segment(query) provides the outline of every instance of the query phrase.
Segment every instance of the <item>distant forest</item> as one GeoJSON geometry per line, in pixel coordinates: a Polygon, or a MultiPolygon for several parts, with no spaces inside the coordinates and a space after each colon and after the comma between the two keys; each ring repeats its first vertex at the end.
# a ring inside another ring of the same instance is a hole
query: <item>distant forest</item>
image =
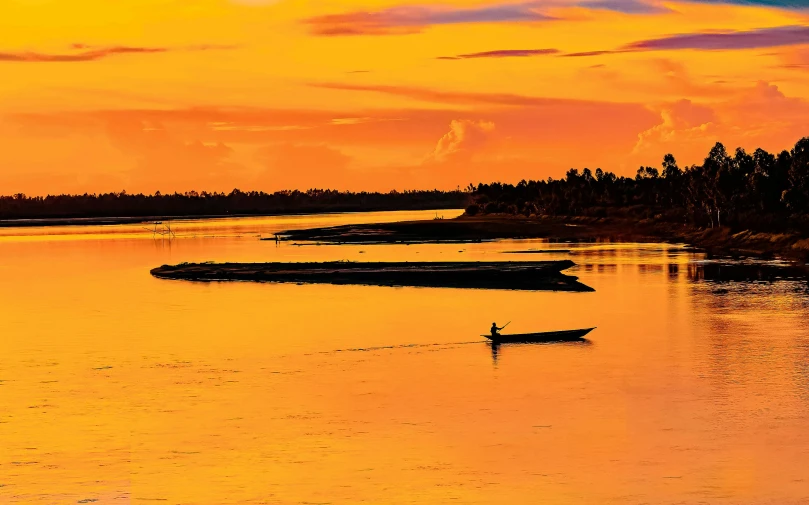
{"type": "Polygon", "coordinates": [[[162,194],[158,192],[153,195],[131,194],[124,191],[117,193],[29,197],[23,194],[0,197],[0,219],[42,219],[65,218],[217,216],[234,215],[272,215],[276,214],[431,209],[464,208],[470,201],[469,193],[462,191],[412,191],[381,193],[358,193],[313,189],[306,191],[281,191],[270,194],[262,192],[245,192],[235,189],[229,193],[188,192],[184,193],[162,194]]]}
{"type": "Polygon", "coordinates": [[[446,191],[411,191],[383,193],[358,193],[313,189],[307,191],[245,192],[235,189],[229,193],[193,192],[151,195],[118,193],[28,197],[22,194],[0,197],[0,219],[211,216],[366,211],[466,208],[466,215],[499,214],[530,216],[572,216],[625,218],[636,221],[645,219],[690,224],[703,227],[729,226],[771,231],[799,229],[809,233],[809,136],[797,142],[792,150],[773,154],[759,148],[751,154],[739,147],[731,156],[720,142],[715,145],[701,164],[680,168],[672,154],[665,155],[660,168],[645,166],[639,168],[633,179],[599,169],[570,169],[564,179],[524,180],[515,185],[498,183],[470,185],[464,190],[446,191]]]}
{"type": "Polygon", "coordinates": [[[680,168],[672,154],[665,155],[660,169],[646,166],[639,168],[634,178],[618,177],[612,172],[570,169],[563,180],[522,181],[518,184],[481,184],[472,190],[473,203],[466,210],[466,215],[489,214],[612,217],[680,222],[707,227],[721,226],[742,227],[772,231],[799,228],[809,231],[809,136],[797,142],[791,151],[783,151],[776,155],[759,148],[750,154],[740,147],[731,156],[719,142],[710,151],[702,164],[680,168]]]}

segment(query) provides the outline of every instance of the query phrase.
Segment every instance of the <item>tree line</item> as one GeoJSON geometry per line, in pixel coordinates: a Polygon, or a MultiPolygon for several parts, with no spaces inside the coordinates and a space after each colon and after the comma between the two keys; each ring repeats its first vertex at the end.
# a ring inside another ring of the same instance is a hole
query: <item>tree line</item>
{"type": "Polygon", "coordinates": [[[39,196],[29,197],[23,194],[0,196],[0,219],[88,218],[101,217],[165,217],[243,215],[264,215],[302,213],[401,210],[417,210],[451,208],[464,208],[469,202],[469,193],[461,190],[449,191],[430,190],[426,191],[392,191],[388,193],[370,192],[343,192],[332,190],[311,189],[307,191],[245,192],[235,189],[230,192],[194,192],[164,194],[157,192],[152,195],[121,193],[39,196]]]}
{"type": "Polygon", "coordinates": [[[516,185],[496,183],[469,187],[474,201],[465,211],[468,215],[501,213],[519,215],[626,217],[688,223],[708,227],[725,226],[780,230],[806,226],[809,215],[809,136],[798,141],[792,149],[773,154],[759,148],[751,154],[740,147],[731,155],[721,143],[716,143],[701,164],[681,168],[672,154],[666,154],[660,167],[641,166],[634,177],[621,177],[598,168],[594,172],[587,168],[582,170],[570,169],[562,180],[522,181],[516,185]]]}
{"type": "Polygon", "coordinates": [[[27,219],[95,217],[161,217],[282,214],[301,213],[466,208],[466,215],[501,214],[532,216],[567,216],[618,217],[676,222],[708,227],[728,226],[773,231],[799,228],[809,233],[809,136],[798,141],[792,149],[773,154],[759,148],[751,154],[738,147],[731,156],[721,143],[716,143],[702,163],[681,168],[672,154],[666,154],[660,167],[641,166],[634,177],[619,176],[601,169],[570,169],[562,179],[524,180],[515,185],[499,183],[469,185],[465,190],[441,191],[342,192],[334,190],[312,189],[307,191],[245,192],[235,189],[230,192],[192,192],[152,195],[121,193],[39,196],[31,197],[21,194],[0,197],[0,219],[27,219]]]}

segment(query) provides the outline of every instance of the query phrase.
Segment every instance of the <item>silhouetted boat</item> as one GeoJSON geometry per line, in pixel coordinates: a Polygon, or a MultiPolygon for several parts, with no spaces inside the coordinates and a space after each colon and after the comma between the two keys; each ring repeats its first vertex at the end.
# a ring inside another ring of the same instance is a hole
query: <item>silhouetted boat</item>
{"type": "Polygon", "coordinates": [[[494,343],[498,344],[503,343],[525,343],[548,342],[575,341],[581,339],[595,328],[582,329],[558,331],[520,334],[511,334],[492,336],[491,334],[485,335],[480,335],[490,339],[494,343]]]}

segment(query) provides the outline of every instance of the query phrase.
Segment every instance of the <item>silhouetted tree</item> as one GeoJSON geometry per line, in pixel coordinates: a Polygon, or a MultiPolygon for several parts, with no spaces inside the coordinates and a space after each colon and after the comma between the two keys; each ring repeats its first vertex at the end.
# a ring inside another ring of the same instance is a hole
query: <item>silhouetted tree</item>
{"type": "Polygon", "coordinates": [[[485,203],[484,212],[508,212],[512,205],[523,215],[535,214],[567,216],[606,216],[613,215],[646,217],[711,226],[745,226],[770,230],[809,223],[809,137],[799,140],[791,151],[782,151],[777,156],[759,148],[751,154],[738,147],[731,156],[722,143],[715,143],[702,164],[680,169],[673,154],[665,154],[662,163],[662,172],[653,167],[641,166],[633,178],[621,177],[597,167],[594,174],[586,168],[580,172],[575,168],[569,169],[562,180],[522,181],[516,186],[479,184],[472,195],[476,202],[485,203]]]}

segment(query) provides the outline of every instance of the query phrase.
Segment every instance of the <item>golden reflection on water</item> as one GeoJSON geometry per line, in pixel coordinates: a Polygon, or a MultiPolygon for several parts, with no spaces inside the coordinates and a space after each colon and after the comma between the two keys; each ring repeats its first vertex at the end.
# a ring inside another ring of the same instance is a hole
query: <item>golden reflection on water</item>
{"type": "MultiPolygon", "coordinates": [[[[132,503],[158,500],[162,503],[448,503],[801,503],[809,494],[809,364],[809,335],[805,321],[809,304],[805,282],[717,283],[699,280],[699,256],[676,246],[653,244],[549,244],[530,240],[456,245],[296,246],[256,240],[290,226],[286,218],[250,218],[247,222],[196,222],[196,238],[187,235],[170,242],[124,227],[88,229],[17,231],[0,239],[0,406],[0,503],[132,503]],[[579,265],[569,272],[597,290],[593,293],[569,293],[235,283],[191,283],[153,279],[147,271],[157,265],[184,261],[457,260],[537,260],[546,255],[505,255],[500,252],[531,248],[571,249],[547,259],[569,257],[579,265]],[[494,361],[491,348],[478,336],[492,323],[511,320],[514,333],[597,326],[586,344],[500,346],[494,361]]],[[[295,226],[403,219],[400,214],[298,217],[295,226]]]]}

